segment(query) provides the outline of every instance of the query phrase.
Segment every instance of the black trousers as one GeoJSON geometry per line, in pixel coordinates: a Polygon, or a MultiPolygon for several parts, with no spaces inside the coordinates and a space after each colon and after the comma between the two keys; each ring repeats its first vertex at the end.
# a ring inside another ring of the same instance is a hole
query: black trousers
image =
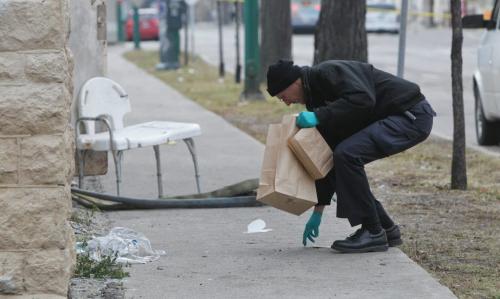
{"type": "Polygon", "coordinates": [[[383,209],[381,205],[372,194],[365,171],[364,165],[371,162],[403,151],[414,146],[427,138],[431,131],[435,113],[427,101],[423,100],[407,111],[417,118],[413,119],[404,114],[389,116],[373,123],[349,137],[343,140],[335,146],[333,155],[334,161],[334,167],[326,177],[316,181],[318,200],[319,204],[329,203],[334,193],[337,192],[337,218],[347,218],[352,226],[364,223],[379,223],[377,209],[383,209]]]}

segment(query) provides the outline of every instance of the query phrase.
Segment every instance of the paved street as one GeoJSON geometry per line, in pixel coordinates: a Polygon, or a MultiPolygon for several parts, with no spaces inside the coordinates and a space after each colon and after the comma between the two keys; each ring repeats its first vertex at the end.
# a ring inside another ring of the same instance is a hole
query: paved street
{"type": "MultiPolygon", "coordinates": [[[[167,254],[157,261],[143,265],[134,265],[126,270],[132,274],[125,280],[126,298],[347,298],[434,298],[438,299],[455,298],[453,294],[397,248],[391,248],[387,252],[363,254],[336,254],[329,248],[333,240],[343,238],[353,230],[346,221],[335,217],[335,206],[326,210],[321,229],[321,235],[313,247],[304,248],[301,243],[301,234],[310,212],[298,217],[267,206],[252,208],[126,211],[108,213],[113,226],[124,226],[144,233],[151,242],[153,249],[165,250],[167,254]],[[259,234],[246,234],[247,223],[261,217],[273,231],[259,234]]],[[[219,116],[209,112],[121,57],[129,45],[109,47],[109,77],[120,83],[131,95],[132,113],[126,118],[126,125],[154,119],[198,122],[202,127],[203,135],[196,138],[200,160],[203,190],[211,190],[245,179],[258,177],[262,159],[263,145],[225,121],[219,116]]],[[[123,194],[129,196],[154,197],[156,192],[152,148],[125,152],[123,194]]],[[[189,193],[195,191],[190,160],[183,144],[163,147],[165,174],[164,182],[169,194],[189,193]]],[[[112,166],[103,181],[106,192],[114,193],[114,176],[112,166]]]]}
{"type": "MultiPolygon", "coordinates": [[[[420,85],[423,92],[434,107],[438,114],[434,124],[433,134],[450,139],[453,134],[453,120],[451,86],[451,29],[425,29],[418,26],[410,26],[407,33],[407,42],[405,78],[415,82],[420,85]]],[[[474,100],[472,90],[472,76],[476,63],[476,51],[482,31],[478,30],[464,30],[463,62],[464,103],[466,122],[466,139],[469,146],[479,147],[476,141],[474,121],[474,100]]],[[[396,74],[399,36],[390,34],[369,34],[369,61],[379,68],[396,74]]],[[[218,41],[218,34],[214,24],[198,24],[195,29],[195,52],[206,61],[215,65],[219,64],[218,41]]],[[[295,62],[300,65],[311,65],[313,58],[313,50],[314,40],[313,35],[294,35],[293,42],[293,54],[295,62]]],[[[223,35],[226,70],[234,72],[235,49],[234,26],[225,26],[223,35]]],[[[480,147],[484,150],[500,155],[500,145],[490,147],[480,147]]],[[[157,43],[148,43],[145,47],[157,48],[157,43]]]]}

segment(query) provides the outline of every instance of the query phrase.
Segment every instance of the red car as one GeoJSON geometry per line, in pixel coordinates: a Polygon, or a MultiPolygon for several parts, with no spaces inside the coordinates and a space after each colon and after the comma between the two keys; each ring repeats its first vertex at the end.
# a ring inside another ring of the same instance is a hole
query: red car
{"type": "MultiPolygon", "coordinates": [[[[139,10],[139,28],[141,40],[158,40],[159,36],[159,18],[157,9],[153,8],[144,8],[139,10]]],[[[133,13],[130,13],[128,17],[126,22],[125,27],[126,36],[129,41],[133,40],[133,13]]]]}

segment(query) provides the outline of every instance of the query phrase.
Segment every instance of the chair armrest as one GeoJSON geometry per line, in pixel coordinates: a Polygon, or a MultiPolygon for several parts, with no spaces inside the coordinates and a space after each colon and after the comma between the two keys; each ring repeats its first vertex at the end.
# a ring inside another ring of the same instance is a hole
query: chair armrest
{"type": "Polygon", "coordinates": [[[114,144],[113,139],[114,141],[112,129],[108,119],[107,120],[104,116],[100,116],[98,117],[81,117],[76,120],[76,125],[75,132],[76,130],[75,139],[75,146],[79,145],[78,144],[78,138],[80,135],[80,123],[83,121],[93,121],[95,122],[100,121],[104,123],[108,130],[110,137],[110,149],[111,151],[115,151],[114,144]]]}

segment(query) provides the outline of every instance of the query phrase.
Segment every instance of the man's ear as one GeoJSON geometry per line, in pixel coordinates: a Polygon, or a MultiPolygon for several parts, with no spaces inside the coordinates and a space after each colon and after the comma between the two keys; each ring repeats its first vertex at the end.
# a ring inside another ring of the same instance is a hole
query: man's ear
{"type": "Polygon", "coordinates": [[[303,86],[302,81],[300,78],[298,79],[292,84],[296,85],[296,86],[299,90],[303,91],[303,86]]]}

